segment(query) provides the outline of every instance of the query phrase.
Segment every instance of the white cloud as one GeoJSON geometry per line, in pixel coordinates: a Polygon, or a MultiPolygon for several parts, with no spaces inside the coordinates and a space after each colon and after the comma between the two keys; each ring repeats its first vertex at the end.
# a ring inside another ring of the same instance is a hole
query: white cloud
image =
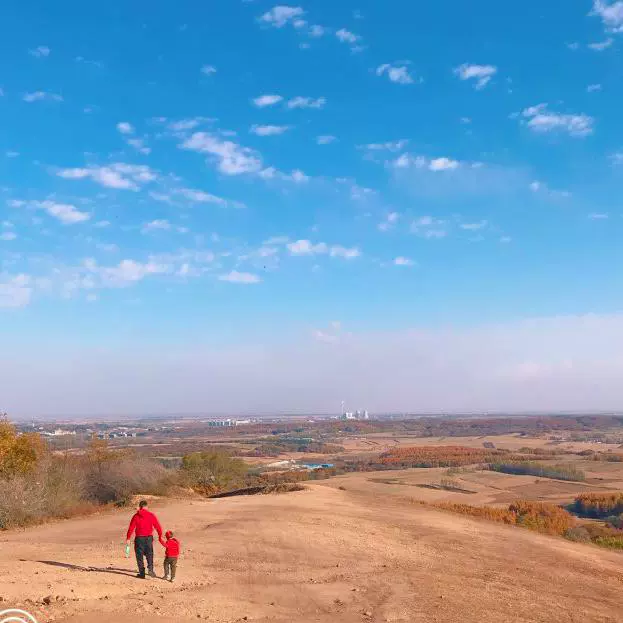
{"type": "Polygon", "coordinates": [[[45,46],[38,46],[37,48],[29,50],[29,54],[35,57],[39,58],[43,57],[47,57],[49,56],[51,51],[49,47],[45,46]]]}
{"type": "Polygon", "coordinates": [[[485,65],[469,64],[465,63],[454,69],[454,73],[462,80],[475,80],[475,89],[479,90],[483,88],[487,85],[498,70],[496,66],[490,65],[485,65]]]}
{"type": "Polygon", "coordinates": [[[240,272],[233,270],[226,274],[221,275],[217,278],[221,281],[240,284],[256,284],[261,282],[261,278],[255,274],[244,272],[240,272]]]}
{"type": "Polygon", "coordinates": [[[30,103],[38,101],[49,101],[62,102],[63,98],[61,95],[49,92],[39,91],[24,94],[23,99],[25,102],[30,103]]]}
{"type": "Polygon", "coordinates": [[[145,143],[144,139],[138,138],[131,138],[127,140],[127,144],[131,146],[135,149],[140,153],[144,155],[148,155],[151,153],[151,149],[145,143]]]}
{"type": "Polygon", "coordinates": [[[143,263],[128,259],[121,260],[117,265],[110,267],[102,267],[98,265],[96,261],[92,259],[84,260],[83,269],[87,274],[91,274],[100,278],[102,287],[124,287],[132,283],[138,282],[151,275],[171,274],[172,270],[172,266],[154,261],[150,261],[143,263]]]}
{"type": "Polygon", "coordinates": [[[297,183],[304,183],[308,182],[310,178],[302,171],[297,169],[292,171],[290,174],[285,173],[273,167],[267,167],[259,172],[259,176],[263,179],[268,180],[279,180],[297,183]]]}
{"type": "Polygon", "coordinates": [[[554,198],[567,198],[571,196],[570,191],[553,190],[545,183],[535,180],[530,183],[529,187],[532,192],[544,194],[554,198]]]}
{"type": "Polygon", "coordinates": [[[602,85],[600,84],[592,84],[587,86],[587,91],[588,93],[600,91],[602,90],[602,85]]]}
{"type": "Polygon", "coordinates": [[[145,233],[156,230],[165,231],[170,230],[172,226],[168,220],[162,219],[157,219],[152,221],[145,224],[142,229],[143,233],[145,233]]]}
{"type": "Polygon", "coordinates": [[[262,15],[259,19],[259,21],[277,28],[281,28],[287,24],[301,18],[305,12],[301,7],[294,7],[279,5],[274,7],[262,15]]]}
{"type": "Polygon", "coordinates": [[[312,25],[309,30],[309,35],[316,38],[321,37],[325,34],[326,29],[323,27],[319,25],[312,25]]]}
{"type": "Polygon", "coordinates": [[[397,212],[390,212],[387,216],[385,220],[378,225],[378,229],[381,231],[388,231],[393,228],[400,218],[400,214],[397,212]]]}
{"type": "Polygon", "coordinates": [[[405,85],[410,84],[414,84],[416,81],[412,75],[409,72],[408,64],[406,63],[392,65],[385,63],[376,68],[376,75],[378,76],[387,75],[390,81],[399,84],[405,85]]]}
{"type": "Polygon", "coordinates": [[[336,141],[337,139],[338,138],[332,135],[321,135],[316,137],[316,143],[319,145],[326,145],[336,141]]]}
{"type": "Polygon", "coordinates": [[[373,143],[361,146],[358,148],[370,151],[384,151],[395,152],[400,151],[406,147],[409,142],[409,139],[402,139],[395,141],[390,141],[383,143],[373,143]]]}
{"type": "Polygon", "coordinates": [[[37,201],[28,201],[14,200],[9,204],[13,207],[29,206],[29,207],[42,210],[62,223],[69,225],[84,222],[91,218],[91,214],[78,210],[75,205],[59,203],[51,200],[37,201]]]}
{"type": "Polygon", "coordinates": [[[456,169],[461,165],[458,161],[443,157],[431,159],[428,165],[429,170],[433,171],[437,171],[452,170],[456,169]]]}
{"type": "Polygon", "coordinates": [[[133,165],[122,163],[115,163],[107,166],[94,166],[83,168],[72,168],[62,169],[57,172],[57,176],[67,179],[90,179],[96,183],[109,188],[131,190],[135,191],[139,189],[140,185],[151,182],[157,179],[156,173],[146,165],[133,165]]]}
{"type": "Polygon", "coordinates": [[[228,202],[222,198],[203,191],[187,188],[181,188],[178,192],[190,201],[198,203],[213,203],[219,205],[227,205],[228,202]]]}
{"type": "Polygon", "coordinates": [[[447,231],[444,229],[445,221],[437,219],[429,215],[425,215],[413,221],[410,228],[411,232],[421,237],[428,239],[440,239],[447,236],[447,231]]]}
{"type": "Polygon", "coordinates": [[[536,133],[562,132],[568,134],[573,137],[585,137],[593,133],[594,129],[594,119],[588,115],[582,114],[561,114],[548,110],[548,105],[544,103],[524,109],[521,114],[524,119],[523,123],[536,133]]]}
{"type": "Polygon", "coordinates": [[[30,303],[32,295],[31,279],[28,275],[20,274],[12,277],[6,275],[0,274],[0,308],[19,308],[24,307],[30,303]]]}
{"type": "Polygon", "coordinates": [[[605,213],[592,213],[588,215],[588,218],[592,220],[604,220],[608,219],[609,215],[605,213]]]}
{"type": "Polygon", "coordinates": [[[321,243],[313,244],[308,240],[299,240],[286,245],[289,251],[293,255],[306,255],[323,254],[327,253],[329,249],[327,244],[322,242],[321,243]]]}
{"type": "Polygon", "coordinates": [[[615,165],[623,165],[623,152],[619,152],[611,155],[610,158],[614,166],[615,165]]]}
{"type": "Polygon", "coordinates": [[[331,246],[330,253],[330,257],[340,257],[346,259],[353,259],[357,258],[361,256],[361,251],[357,248],[347,248],[339,245],[331,246]]]}
{"type": "Polygon", "coordinates": [[[250,132],[258,136],[272,136],[279,135],[283,134],[288,131],[292,127],[287,125],[283,126],[271,125],[254,125],[250,128],[250,132]]]}
{"type": "Polygon", "coordinates": [[[327,254],[333,257],[340,257],[346,259],[353,259],[361,256],[360,250],[356,248],[348,248],[338,245],[330,246],[323,242],[314,244],[308,240],[300,240],[287,244],[286,246],[291,255],[306,255],[327,254]]]}
{"type": "Polygon", "coordinates": [[[205,132],[196,132],[183,142],[180,148],[208,154],[216,160],[218,170],[227,175],[237,175],[247,173],[255,173],[260,171],[262,167],[262,160],[260,155],[255,151],[237,144],[231,141],[225,141],[205,132]]]}
{"type": "MultiPolygon", "coordinates": [[[[181,119],[179,120],[170,122],[167,127],[173,132],[180,133],[189,130],[193,129],[202,124],[207,123],[214,121],[214,119],[206,117],[201,116],[197,116],[197,117],[181,119]]],[[[163,120],[166,122],[166,119],[163,120]]]]}
{"type": "Polygon", "coordinates": [[[419,155],[415,156],[405,153],[400,156],[390,163],[392,167],[398,169],[404,169],[412,167],[419,169],[425,169],[432,172],[451,171],[455,170],[463,166],[469,166],[474,167],[474,163],[464,163],[445,157],[431,158],[419,155]]]}
{"type": "Polygon", "coordinates": [[[319,109],[324,107],[326,103],[326,99],[323,97],[315,98],[298,96],[291,99],[287,102],[287,106],[289,109],[306,108],[310,108],[319,109]]]}
{"type": "Polygon", "coordinates": [[[603,23],[607,30],[614,32],[623,32],[623,0],[619,0],[615,2],[600,0],[594,0],[592,14],[601,17],[603,23]]]}
{"type": "Polygon", "coordinates": [[[215,74],[217,71],[216,67],[212,65],[205,65],[201,67],[201,73],[208,76],[215,74]]]}
{"type": "Polygon", "coordinates": [[[477,231],[483,229],[488,226],[488,221],[482,219],[482,221],[470,223],[464,223],[460,225],[461,229],[469,231],[477,231]]]}
{"type": "Polygon", "coordinates": [[[275,105],[283,101],[283,97],[279,95],[263,95],[255,98],[252,101],[255,106],[259,108],[262,108],[275,105]]]}
{"type": "Polygon", "coordinates": [[[414,261],[410,259],[405,257],[400,256],[395,258],[393,263],[397,266],[414,266],[415,262],[414,261]]]}
{"type": "Polygon", "coordinates": [[[587,47],[595,51],[602,51],[612,46],[614,42],[614,38],[609,38],[603,41],[587,44],[587,47]]]}
{"type": "Polygon", "coordinates": [[[122,134],[128,135],[133,134],[135,130],[131,123],[127,122],[119,122],[116,127],[118,131],[122,134]]]}
{"type": "Polygon", "coordinates": [[[0,241],[12,241],[16,239],[18,235],[11,231],[5,231],[1,233],[0,234],[0,241]]]}
{"type": "Polygon", "coordinates": [[[361,37],[343,28],[335,32],[335,34],[339,41],[345,43],[354,44],[361,40],[361,37]]]}

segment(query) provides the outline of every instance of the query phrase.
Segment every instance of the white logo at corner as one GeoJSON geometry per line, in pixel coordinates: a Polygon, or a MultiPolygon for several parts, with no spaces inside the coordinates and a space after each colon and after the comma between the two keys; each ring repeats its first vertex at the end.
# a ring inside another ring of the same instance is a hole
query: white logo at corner
{"type": "Polygon", "coordinates": [[[22,610],[16,609],[9,609],[7,610],[0,611],[0,623],[38,623],[34,616],[27,612],[22,610]]]}

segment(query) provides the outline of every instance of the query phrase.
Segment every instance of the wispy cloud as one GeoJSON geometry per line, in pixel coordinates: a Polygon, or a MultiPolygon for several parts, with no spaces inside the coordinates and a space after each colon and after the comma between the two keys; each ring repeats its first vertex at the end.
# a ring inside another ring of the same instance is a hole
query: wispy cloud
{"type": "Polygon", "coordinates": [[[256,107],[261,108],[273,106],[283,101],[283,97],[279,95],[272,95],[269,94],[265,95],[259,96],[251,100],[256,107]]]}
{"type": "Polygon", "coordinates": [[[597,92],[602,90],[602,85],[600,84],[590,84],[592,85],[588,85],[586,90],[587,90],[588,93],[597,92]]]}
{"type": "Polygon", "coordinates": [[[131,190],[135,191],[139,190],[140,186],[153,181],[157,180],[157,175],[151,168],[146,165],[134,165],[123,163],[115,163],[107,166],[92,166],[84,168],[68,168],[57,171],[57,175],[65,179],[90,179],[98,184],[109,188],[131,190]]]}
{"type": "Polygon", "coordinates": [[[42,58],[47,57],[50,55],[51,51],[49,47],[45,46],[39,46],[35,48],[30,50],[29,49],[29,54],[37,58],[42,58]]]}
{"type": "Polygon", "coordinates": [[[480,220],[482,221],[467,223],[462,223],[460,226],[461,229],[469,231],[478,231],[486,228],[488,224],[488,220],[480,220]]]}
{"type": "Polygon", "coordinates": [[[602,51],[611,47],[614,42],[614,38],[608,38],[605,40],[600,42],[596,42],[587,44],[588,48],[595,51],[602,51]]]}
{"type": "Polygon", "coordinates": [[[609,215],[605,213],[592,213],[588,215],[588,218],[592,220],[604,220],[608,219],[609,215]]]}
{"type": "Polygon", "coordinates": [[[236,175],[259,172],[262,168],[262,160],[260,154],[253,150],[228,140],[224,140],[206,132],[195,132],[179,146],[184,149],[207,154],[216,162],[218,171],[226,175],[236,175]]]}
{"type": "Polygon", "coordinates": [[[250,128],[250,132],[258,136],[273,136],[283,134],[292,128],[288,125],[279,126],[275,125],[254,125],[250,128]]]}
{"type": "Polygon", "coordinates": [[[427,215],[418,218],[412,222],[410,228],[411,232],[421,237],[428,239],[439,239],[447,237],[447,231],[445,228],[445,221],[427,215]]]}
{"type": "Polygon", "coordinates": [[[475,82],[474,87],[478,90],[482,89],[487,86],[487,85],[499,69],[493,65],[481,65],[464,63],[454,69],[454,72],[462,81],[471,80],[475,82]]]}
{"type": "Polygon", "coordinates": [[[256,284],[261,282],[261,278],[257,275],[252,273],[245,272],[241,272],[234,270],[226,274],[222,274],[217,278],[221,281],[239,284],[256,284]]]}
{"type": "Polygon", "coordinates": [[[92,217],[89,213],[81,211],[72,204],[60,203],[52,200],[36,201],[24,201],[18,200],[11,202],[13,206],[18,207],[25,206],[45,211],[50,216],[67,225],[71,225],[87,221],[92,217]]]}
{"type": "Polygon", "coordinates": [[[200,70],[201,73],[208,76],[212,75],[216,73],[217,73],[217,68],[212,65],[203,65],[200,70]]]}
{"type": "Polygon", "coordinates": [[[539,133],[561,132],[577,138],[582,138],[592,134],[594,131],[594,119],[588,115],[584,114],[567,114],[557,113],[549,110],[547,103],[542,103],[525,109],[521,112],[522,122],[534,132],[539,133]]]}
{"type": "Polygon", "coordinates": [[[144,224],[142,228],[142,232],[145,233],[157,230],[162,231],[167,231],[172,229],[172,225],[168,220],[164,219],[157,219],[150,222],[144,224]]]}
{"type": "Polygon", "coordinates": [[[301,19],[305,12],[301,7],[295,7],[280,5],[278,5],[263,14],[259,19],[260,22],[276,28],[281,28],[288,24],[289,24],[301,19]]]}
{"type": "Polygon", "coordinates": [[[316,137],[316,143],[319,145],[326,145],[335,142],[338,138],[332,135],[321,135],[316,137]]]}
{"type": "Polygon", "coordinates": [[[606,29],[611,32],[623,32],[623,0],[618,0],[614,2],[602,0],[594,0],[592,14],[600,17],[606,29]]]}
{"type": "Polygon", "coordinates": [[[292,109],[302,108],[306,108],[319,109],[324,107],[326,103],[326,99],[323,97],[315,98],[298,96],[291,99],[287,102],[287,108],[292,109]]]}
{"type": "Polygon", "coordinates": [[[346,259],[353,259],[358,257],[362,254],[358,248],[347,248],[340,245],[335,245],[331,246],[323,242],[313,243],[309,240],[302,239],[288,244],[286,246],[291,255],[306,256],[327,254],[332,257],[340,257],[346,259]]]}
{"type": "Polygon", "coordinates": [[[41,101],[62,102],[63,98],[61,95],[49,92],[41,91],[37,91],[35,92],[30,92],[23,95],[23,101],[30,103],[41,101]]]}
{"type": "Polygon", "coordinates": [[[17,239],[17,235],[15,232],[11,231],[4,231],[0,233],[0,241],[13,241],[17,239]]]}
{"type": "Polygon", "coordinates": [[[415,265],[415,263],[412,259],[401,256],[395,258],[393,262],[395,266],[400,266],[411,267],[415,265]]]}
{"type": "Polygon", "coordinates": [[[529,187],[532,192],[542,194],[552,198],[563,198],[563,199],[571,197],[571,193],[567,191],[557,190],[551,189],[546,183],[539,181],[534,180],[530,183],[529,187]]]}
{"type": "Polygon", "coordinates": [[[386,63],[377,67],[375,72],[377,76],[381,76],[386,75],[390,81],[398,84],[407,85],[413,84],[417,81],[411,74],[408,66],[409,62],[404,62],[393,64],[386,63]]]}
{"type": "Polygon", "coordinates": [[[119,122],[116,127],[118,131],[122,134],[126,135],[130,135],[134,133],[134,128],[132,124],[128,122],[119,122]]]}
{"type": "Polygon", "coordinates": [[[32,280],[30,276],[25,274],[20,274],[12,276],[0,273],[0,308],[19,308],[27,306],[30,303],[32,295],[32,280]]]}

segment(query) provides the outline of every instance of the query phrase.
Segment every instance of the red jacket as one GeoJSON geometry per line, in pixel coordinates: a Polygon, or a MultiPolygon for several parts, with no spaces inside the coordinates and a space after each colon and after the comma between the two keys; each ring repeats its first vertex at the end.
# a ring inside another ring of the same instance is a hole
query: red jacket
{"type": "Polygon", "coordinates": [[[171,558],[176,558],[179,556],[180,548],[180,544],[178,540],[174,537],[169,539],[165,543],[165,556],[171,558]]]}
{"type": "Polygon", "coordinates": [[[156,530],[159,538],[162,539],[162,529],[156,516],[145,508],[143,508],[138,510],[132,518],[128,529],[126,539],[130,540],[134,531],[136,537],[145,537],[152,536],[153,530],[156,530]]]}

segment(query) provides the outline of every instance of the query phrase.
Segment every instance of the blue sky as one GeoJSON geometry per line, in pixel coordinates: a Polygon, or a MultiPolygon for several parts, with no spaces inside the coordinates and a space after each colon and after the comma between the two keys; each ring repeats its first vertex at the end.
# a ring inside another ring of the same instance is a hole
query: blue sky
{"type": "Polygon", "coordinates": [[[0,407],[17,414],[334,410],[341,398],[377,410],[550,409],[620,408],[618,343],[623,340],[621,259],[623,152],[621,56],[623,1],[592,0],[508,3],[490,1],[429,3],[341,0],[276,5],[265,1],[220,0],[166,3],[24,1],[6,3],[2,20],[0,183],[0,407]],[[612,375],[610,386],[594,381],[612,375]]]}

